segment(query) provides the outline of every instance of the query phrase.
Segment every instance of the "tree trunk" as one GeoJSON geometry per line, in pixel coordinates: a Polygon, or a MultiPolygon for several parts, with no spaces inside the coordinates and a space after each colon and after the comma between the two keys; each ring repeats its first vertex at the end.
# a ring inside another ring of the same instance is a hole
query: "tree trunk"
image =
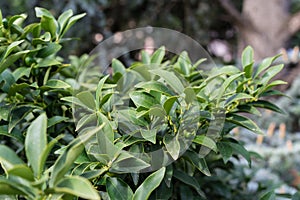
{"type": "Polygon", "coordinates": [[[255,51],[255,59],[260,60],[268,56],[272,56],[279,53],[280,48],[284,47],[286,42],[291,36],[289,32],[286,28],[286,25],[289,18],[288,1],[289,0],[244,0],[242,14],[247,21],[244,23],[238,26],[240,36],[238,43],[238,48],[239,54],[247,45],[251,45],[255,51]]]}
{"type": "Polygon", "coordinates": [[[238,55],[240,56],[242,51],[247,45],[251,45],[253,47],[255,54],[255,60],[258,61],[266,57],[278,54],[281,48],[285,47],[286,43],[291,36],[300,29],[300,13],[291,16],[289,12],[290,0],[244,0],[241,14],[234,6],[230,0],[219,0],[219,1],[227,12],[232,18],[234,23],[238,30],[238,55]]]}

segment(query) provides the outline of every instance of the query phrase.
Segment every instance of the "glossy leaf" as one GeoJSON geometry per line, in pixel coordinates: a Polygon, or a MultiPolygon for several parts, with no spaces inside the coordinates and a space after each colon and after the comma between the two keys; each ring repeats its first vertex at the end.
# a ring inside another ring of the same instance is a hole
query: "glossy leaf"
{"type": "Polygon", "coordinates": [[[27,131],[26,137],[25,140],[25,146],[26,156],[33,170],[35,176],[39,178],[42,172],[44,166],[41,166],[41,155],[45,148],[46,148],[47,142],[47,117],[45,113],[43,113],[37,118],[32,122],[27,131]]]}
{"type": "Polygon", "coordinates": [[[248,103],[248,105],[255,106],[253,107],[258,107],[268,109],[273,111],[276,112],[284,114],[285,112],[276,105],[268,101],[264,100],[259,100],[257,101],[256,101],[248,103]]]}
{"type": "Polygon", "coordinates": [[[68,176],[59,181],[54,189],[56,193],[64,193],[69,194],[83,198],[87,199],[96,200],[100,200],[99,194],[98,193],[94,188],[90,182],[88,180],[78,176],[68,176]]]}
{"type": "Polygon", "coordinates": [[[243,51],[242,54],[242,66],[245,67],[253,62],[253,48],[251,46],[247,46],[243,51]]]}
{"type": "Polygon", "coordinates": [[[161,47],[155,51],[151,57],[151,64],[161,64],[162,61],[165,55],[165,47],[163,46],[161,47]]]}
{"type": "Polygon", "coordinates": [[[41,87],[44,88],[42,87],[48,88],[46,87],[53,89],[65,89],[63,90],[70,88],[71,86],[67,83],[63,81],[59,80],[52,79],[48,80],[44,86],[41,87]]]}
{"type": "Polygon", "coordinates": [[[160,69],[156,69],[154,70],[148,70],[152,73],[159,76],[160,77],[165,80],[168,85],[178,94],[182,94],[184,90],[184,87],[182,83],[178,77],[172,72],[171,72],[164,70],[160,69]]]}
{"type": "Polygon", "coordinates": [[[142,82],[134,86],[137,88],[141,88],[147,91],[153,91],[160,92],[160,93],[170,96],[175,94],[164,84],[160,82],[155,81],[152,81],[148,82],[142,82]]]}
{"type": "Polygon", "coordinates": [[[210,138],[208,136],[202,135],[197,135],[193,140],[193,142],[198,144],[201,145],[202,145],[216,152],[217,151],[217,147],[215,142],[210,138]]]}
{"type": "Polygon", "coordinates": [[[250,119],[244,116],[239,115],[235,114],[231,114],[226,117],[226,121],[230,122],[237,125],[245,128],[251,131],[259,134],[263,134],[263,133],[259,127],[250,119]]]}
{"type": "Polygon", "coordinates": [[[0,144],[0,161],[1,165],[5,171],[7,171],[13,168],[15,165],[24,164],[24,163],[17,155],[13,150],[8,147],[4,145],[0,144]]]}
{"type": "Polygon", "coordinates": [[[174,160],[177,160],[179,156],[181,148],[180,150],[180,143],[178,139],[178,134],[174,136],[169,135],[165,135],[164,139],[163,141],[168,152],[174,160]]]}
{"type": "Polygon", "coordinates": [[[133,193],[130,187],[121,179],[113,177],[108,177],[106,180],[106,186],[108,194],[110,198],[110,199],[127,200],[132,199],[133,195],[133,193]]]}
{"type": "Polygon", "coordinates": [[[126,70],[124,65],[118,60],[114,58],[113,60],[112,58],[112,65],[113,73],[119,73],[124,74],[126,70]]]}
{"type": "Polygon", "coordinates": [[[163,167],[150,175],[145,179],[143,183],[139,186],[135,192],[133,197],[132,200],[139,200],[143,199],[144,200],[148,199],[153,190],[157,188],[160,184],[163,179],[165,172],[165,167],[163,167]]]}
{"type": "Polygon", "coordinates": [[[133,91],[135,92],[131,92],[129,95],[131,99],[137,107],[139,107],[141,106],[145,108],[149,108],[155,105],[159,104],[159,102],[151,95],[145,92],[133,91]]]}
{"type": "Polygon", "coordinates": [[[151,63],[151,59],[149,55],[146,51],[141,51],[142,63],[145,64],[150,64],[151,63]]]}
{"type": "Polygon", "coordinates": [[[254,78],[258,77],[258,75],[269,67],[270,67],[270,66],[272,63],[273,62],[279,57],[281,56],[279,55],[277,55],[273,57],[266,58],[261,62],[257,69],[255,73],[254,78]]]}

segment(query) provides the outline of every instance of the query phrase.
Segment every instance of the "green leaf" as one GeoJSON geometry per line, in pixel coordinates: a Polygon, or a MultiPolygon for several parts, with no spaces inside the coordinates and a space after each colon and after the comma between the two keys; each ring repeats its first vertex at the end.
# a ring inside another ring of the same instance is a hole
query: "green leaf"
{"type": "Polygon", "coordinates": [[[256,71],[254,77],[255,78],[262,72],[268,68],[274,61],[275,60],[279,57],[281,56],[279,55],[277,55],[273,57],[266,58],[261,62],[256,71]]]}
{"type": "Polygon", "coordinates": [[[191,187],[195,189],[200,196],[205,197],[205,195],[196,179],[196,178],[193,177],[182,171],[176,170],[174,170],[173,177],[174,177],[180,181],[191,187]]]}
{"type": "Polygon", "coordinates": [[[149,55],[146,51],[141,51],[142,63],[145,64],[150,64],[151,63],[151,59],[149,55]]]}
{"type": "Polygon", "coordinates": [[[268,109],[273,111],[276,112],[284,114],[286,113],[276,105],[268,101],[264,100],[259,100],[252,102],[251,102],[247,104],[255,107],[258,107],[268,109]]]}
{"type": "Polygon", "coordinates": [[[47,58],[41,59],[35,67],[39,68],[40,67],[46,67],[58,65],[59,65],[63,64],[56,59],[57,58],[48,57],[47,58]]]}
{"type": "Polygon", "coordinates": [[[96,106],[95,99],[93,95],[90,91],[85,91],[78,93],[76,96],[81,102],[89,108],[93,110],[95,110],[96,106]]]}
{"type": "Polygon", "coordinates": [[[253,132],[260,134],[264,134],[260,128],[250,119],[244,116],[239,115],[231,113],[232,114],[228,114],[227,118],[226,116],[226,121],[238,125],[247,129],[253,132]]]}
{"type": "Polygon", "coordinates": [[[6,69],[12,65],[13,65],[13,63],[19,59],[19,58],[25,54],[26,54],[31,51],[27,50],[23,50],[25,51],[20,51],[11,55],[9,55],[6,59],[2,60],[1,59],[0,66],[0,74],[6,69]]]}
{"type": "Polygon", "coordinates": [[[60,44],[54,43],[50,43],[45,47],[44,47],[38,52],[37,57],[44,58],[45,58],[51,55],[55,55],[62,47],[60,44]]]}
{"type": "Polygon", "coordinates": [[[171,72],[164,70],[158,69],[154,69],[156,70],[150,70],[148,71],[160,77],[165,80],[168,85],[178,94],[182,94],[184,90],[184,87],[182,83],[178,77],[172,72],[171,72]]]}
{"type": "Polygon", "coordinates": [[[278,65],[276,65],[272,67],[271,67],[266,71],[262,77],[263,78],[259,81],[264,85],[262,86],[267,87],[267,83],[276,75],[283,69],[284,65],[282,64],[278,65]]]}
{"type": "Polygon", "coordinates": [[[55,116],[51,117],[49,120],[48,118],[48,123],[46,124],[48,124],[47,128],[48,128],[55,125],[65,121],[69,119],[69,118],[61,116],[55,116]]]}
{"type": "Polygon", "coordinates": [[[181,148],[180,150],[180,143],[178,139],[178,135],[180,134],[176,134],[175,136],[172,136],[168,134],[167,136],[166,134],[163,141],[168,152],[174,160],[177,160],[179,156],[180,152],[181,148]]]}
{"type": "Polygon", "coordinates": [[[190,74],[190,70],[192,66],[191,67],[191,62],[188,56],[188,53],[185,51],[184,51],[179,55],[178,60],[179,61],[177,61],[180,67],[181,72],[185,75],[186,75],[190,74]]]}
{"type": "Polygon", "coordinates": [[[163,94],[169,96],[170,96],[175,94],[166,86],[162,83],[160,82],[154,81],[151,81],[147,82],[142,82],[134,86],[137,88],[141,88],[147,91],[155,91],[163,94]]]}
{"type": "Polygon", "coordinates": [[[42,30],[43,28],[45,32],[49,32],[50,33],[52,38],[55,38],[57,30],[58,30],[58,24],[56,20],[53,16],[51,17],[45,16],[45,15],[41,17],[41,24],[42,30]]]}
{"type": "Polygon", "coordinates": [[[61,80],[51,79],[47,81],[45,85],[41,87],[42,89],[46,88],[57,89],[62,89],[64,90],[70,88],[71,86],[67,83],[61,80]]]}
{"type": "Polygon", "coordinates": [[[155,51],[151,57],[151,64],[161,64],[162,61],[165,55],[165,47],[163,46],[161,47],[155,51]]]}
{"type": "Polygon", "coordinates": [[[102,125],[94,129],[88,131],[75,139],[69,144],[65,150],[59,157],[54,164],[49,183],[50,187],[52,187],[56,185],[70,169],[74,162],[81,153],[84,148],[83,144],[89,140],[89,139],[103,128],[105,124],[102,124],[102,125]]]}
{"type": "Polygon", "coordinates": [[[98,193],[93,186],[88,180],[78,176],[68,176],[59,181],[54,189],[55,192],[60,193],[65,193],[73,195],[79,197],[87,199],[96,200],[100,199],[100,197],[98,193]]]}
{"type": "Polygon", "coordinates": [[[20,78],[24,76],[26,76],[28,78],[30,74],[31,69],[26,67],[20,67],[15,70],[14,71],[12,74],[13,74],[15,81],[16,81],[20,78]]]}
{"type": "Polygon", "coordinates": [[[196,144],[202,145],[216,152],[217,152],[217,148],[216,144],[212,139],[207,136],[203,135],[197,135],[193,140],[194,143],[198,143],[196,144]]]}
{"type": "Polygon", "coordinates": [[[259,199],[260,200],[276,200],[276,195],[274,191],[272,190],[273,191],[269,191],[262,195],[259,199]]]}
{"type": "Polygon", "coordinates": [[[13,150],[8,147],[4,145],[0,144],[0,162],[2,167],[6,172],[11,169],[14,168],[15,165],[24,164],[24,163],[17,155],[13,150]]]}
{"type": "Polygon", "coordinates": [[[123,200],[131,200],[133,196],[133,193],[130,187],[121,179],[113,177],[108,177],[106,180],[106,188],[110,199],[123,200]]]}
{"type": "Polygon", "coordinates": [[[160,169],[148,176],[143,183],[139,186],[135,192],[133,197],[132,200],[139,200],[143,199],[144,200],[148,199],[153,190],[158,187],[163,179],[165,172],[165,167],[164,167],[160,169]]]}
{"type": "Polygon", "coordinates": [[[226,164],[232,155],[233,154],[233,150],[231,146],[227,143],[220,141],[222,142],[218,142],[217,145],[219,151],[222,156],[222,158],[225,164],[226,164]]]}
{"type": "Polygon", "coordinates": [[[5,52],[3,56],[1,56],[1,61],[8,57],[8,56],[13,50],[17,48],[17,46],[24,42],[24,40],[19,40],[21,41],[15,41],[13,42],[7,47],[5,52]]]}
{"type": "Polygon", "coordinates": [[[249,165],[250,168],[251,166],[251,160],[250,153],[243,147],[244,146],[238,143],[228,142],[223,142],[223,144],[225,143],[231,146],[234,151],[235,152],[243,156],[247,161],[249,165]]]}
{"type": "Polygon", "coordinates": [[[124,74],[126,70],[124,65],[118,60],[114,58],[113,60],[112,58],[112,64],[113,72],[115,73],[119,73],[124,74]]]}
{"type": "Polygon", "coordinates": [[[46,148],[47,142],[47,117],[45,113],[44,113],[34,120],[28,128],[25,140],[25,146],[26,156],[33,170],[35,177],[39,178],[42,173],[44,166],[41,166],[41,155],[45,148],[46,148]]]}
{"type": "Polygon", "coordinates": [[[58,20],[59,28],[60,28],[59,35],[61,35],[61,34],[65,28],[67,24],[67,23],[72,16],[73,15],[73,11],[70,9],[66,11],[59,16],[58,20]]]}
{"type": "Polygon", "coordinates": [[[243,72],[236,74],[229,77],[224,81],[222,85],[218,91],[217,102],[221,102],[220,101],[227,89],[233,81],[235,81],[237,78],[243,74],[245,73],[243,72]]]}
{"type": "Polygon", "coordinates": [[[132,156],[131,154],[126,152],[127,151],[122,151],[119,154],[120,150],[119,149],[118,155],[115,159],[110,169],[111,172],[121,173],[136,172],[140,172],[140,171],[149,167],[150,167],[150,164],[149,164],[143,160],[138,158],[133,152],[132,156]]]}
{"type": "Polygon", "coordinates": [[[178,97],[176,96],[171,96],[173,97],[169,97],[164,103],[163,106],[166,112],[166,114],[169,114],[174,104],[178,99],[178,97]]]}
{"type": "Polygon", "coordinates": [[[39,7],[35,7],[35,9],[36,17],[41,18],[42,16],[53,17],[53,14],[52,16],[51,12],[44,8],[39,7]]]}
{"type": "Polygon", "coordinates": [[[26,191],[24,191],[25,189],[17,185],[16,184],[14,181],[9,180],[2,178],[0,178],[0,194],[3,195],[26,195],[26,191]]]}
{"type": "Polygon", "coordinates": [[[201,172],[207,176],[211,176],[211,175],[210,171],[208,167],[205,159],[200,157],[200,155],[193,151],[188,151],[182,156],[189,161],[201,172]]]}
{"type": "Polygon", "coordinates": [[[259,110],[253,106],[245,105],[239,105],[237,108],[236,112],[242,112],[249,113],[254,115],[261,116],[261,114],[259,110]]]}
{"type": "Polygon", "coordinates": [[[228,106],[232,104],[234,102],[240,102],[241,100],[248,99],[253,99],[254,97],[245,93],[237,93],[233,95],[226,100],[226,105],[228,106]]]}
{"type": "Polygon", "coordinates": [[[100,103],[102,99],[102,92],[105,82],[109,76],[108,74],[107,76],[106,76],[102,78],[101,79],[98,84],[97,87],[95,97],[96,95],[96,108],[99,109],[100,107],[100,103]]]}
{"type": "Polygon", "coordinates": [[[34,175],[31,169],[25,164],[17,164],[19,165],[14,165],[13,167],[8,170],[7,169],[7,173],[10,177],[10,175],[16,176],[20,176],[19,177],[29,180],[27,181],[34,181],[34,175]]]}
{"type": "Polygon", "coordinates": [[[147,130],[141,129],[141,134],[144,139],[151,142],[151,143],[155,144],[156,142],[156,136],[157,130],[155,129],[147,130]]]}
{"type": "Polygon", "coordinates": [[[253,62],[253,48],[250,46],[248,46],[243,50],[242,55],[242,65],[244,69],[245,67],[253,62]]]}
{"type": "Polygon", "coordinates": [[[129,94],[129,95],[131,99],[137,107],[141,107],[140,106],[145,108],[149,108],[155,105],[159,104],[159,102],[151,95],[145,92],[135,91],[134,91],[129,94]]]}
{"type": "Polygon", "coordinates": [[[114,131],[111,123],[107,118],[107,117],[100,112],[97,112],[99,124],[100,124],[104,123],[105,125],[100,133],[101,132],[103,131],[104,133],[107,138],[112,144],[114,140],[114,131]]]}
{"type": "Polygon", "coordinates": [[[250,78],[252,76],[253,72],[253,68],[254,62],[251,63],[244,67],[245,76],[246,78],[250,78]]]}
{"type": "Polygon", "coordinates": [[[74,16],[69,19],[67,24],[64,28],[60,35],[60,38],[63,37],[63,36],[76,22],[87,14],[84,13],[83,14],[79,14],[74,16]]]}
{"type": "Polygon", "coordinates": [[[24,105],[13,108],[10,114],[9,121],[8,132],[11,133],[11,132],[16,125],[21,121],[34,109],[38,108],[39,107],[31,106],[27,106],[25,105],[23,106],[24,105]]]}

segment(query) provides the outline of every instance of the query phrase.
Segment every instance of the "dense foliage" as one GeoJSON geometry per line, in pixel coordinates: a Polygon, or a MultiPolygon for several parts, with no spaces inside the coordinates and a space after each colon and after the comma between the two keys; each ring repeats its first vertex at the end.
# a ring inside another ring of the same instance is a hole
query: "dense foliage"
{"type": "Polygon", "coordinates": [[[68,41],[64,36],[67,31],[83,14],[73,16],[72,10],[65,11],[57,20],[47,9],[36,8],[36,15],[41,21],[24,26],[25,15],[16,15],[0,19],[0,106],[0,161],[1,165],[0,186],[0,194],[12,199],[23,197],[30,199],[73,199],[78,197],[88,199],[173,199],[267,199],[275,196],[274,187],[270,185],[262,185],[254,191],[248,191],[231,180],[240,175],[236,161],[245,159],[251,167],[252,158],[259,157],[256,153],[247,151],[242,143],[235,139],[231,132],[234,127],[242,127],[258,134],[263,134],[258,126],[244,114],[260,115],[258,107],[283,112],[276,106],[262,97],[281,94],[271,88],[284,82],[271,79],[282,69],[283,65],[271,65],[278,56],[266,59],[254,68],[252,47],[247,47],[242,56],[242,68],[227,66],[203,72],[200,67],[204,60],[192,64],[187,53],[183,52],[171,60],[165,59],[165,50],[163,46],[150,55],[141,51],[141,60],[127,68],[117,59],[112,60],[110,75],[94,73],[92,58],[85,55],[80,57],[70,56],[71,64],[57,55],[62,48],[62,42],[68,41]],[[80,82],[82,73],[88,77],[89,82],[80,82]]]}

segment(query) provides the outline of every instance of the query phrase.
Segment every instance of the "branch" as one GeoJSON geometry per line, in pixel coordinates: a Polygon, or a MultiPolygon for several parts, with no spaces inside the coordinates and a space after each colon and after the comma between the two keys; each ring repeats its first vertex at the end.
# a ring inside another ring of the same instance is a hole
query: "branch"
{"type": "Polygon", "coordinates": [[[243,16],[241,14],[236,8],[230,0],[219,0],[219,1],[222,6],[227,12],[231,17],[237,25],[241,25],[241,26],[245,25],[245,20],[243,16]]]}
{"type": "Polygon", "coordinates": [[[300,31],[300,11],[296,13],[291,16],[288,22],[288,29],[291,35],[295,34],[299,29],[300,31]]]}

